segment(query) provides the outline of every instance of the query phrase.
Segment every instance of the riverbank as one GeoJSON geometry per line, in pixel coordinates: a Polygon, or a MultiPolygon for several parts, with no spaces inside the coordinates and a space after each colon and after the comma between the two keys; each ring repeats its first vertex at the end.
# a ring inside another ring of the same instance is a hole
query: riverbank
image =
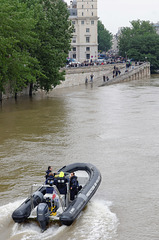
{"type": "Polygon", "coordinates": [[[111,64],[92,66],[86,67],[72,68],[66,69],[66,72],[65,81],[62,81],[60,85],[56,86],[56,87],[53,91],[58,89],[61,88],[75,86],[77,86],[85,83],[86,77],[90,82],[90,75],[93,74],[93,80],[94,84],[101,84],[103,77],[103,75],[111,77],[110,76],[110,75],[113,76],[114,65],[116,67],[122,71],[125,69],[125,63],[118,63],[116,64],[111,64]]]}
{"type": "MultiPolygon", "coordinates": [[[[96,86],[104,86],[121,82],[129,81],[133,80],[137,80],[150,77],[150,63],[147,62],[140,65],[135,66],[134,62],[131,67],[127,68],[125,63],[111,64],[102,65],[94,66],[80,67],[66,68],[65,70],[66,74],[65,77],[65,81],[61,81],[61,84],[57,86],[51,91],[49,91],[48,95],[50,95],[54,92],[59,89],[64,88],[85,84],[86,79],[88,79],[88,83],[90,80],[90,76],[93,75],[93,85],[96,86]],[[119,68],[117,69],[121,71],[119,75],[113,77],[113,74],[114,68],[119,68]],[[103,82],[103,76],[108,77],[108,81],[103,82]]],[[[18,93],[18,96],[28,96],[29,94],[29,87],[28,87],[22,90],[22,92],[18,93]]],[[[8,91],[5,92],[7,93],[1,97],[4,99],[11,98],[14,96],[8,91]]],[[[46,92],[42,90],[38,90],[38,92],[34,92],[34,94],[38,94],[42,96],[46,96],[46,92]]]]}
{"type": "Polygon", "coordinates": [[[62,88],[76,86],[80,85],[85,83],[86,78],[87,78],[89,83],[90,81],[90,75],[93,74],[93,82],[94,86],[104,86],[117,83],[129,81],[133,80],[137,80],[150,77],[150,63],[146,62],[140,65],[135,65],[135,63],[134,63],[128,68],[126,68],[126,64],[124,63],[95,66],[92,66],[84,68],[76,68],[66,69],[66,74],[65,81],[61,82],[61,84],[57,86],[56,87],[56,88],[52,90],[55,91],[62,88]],[[119,75],[113,77],[113,74],[114,68],[118,68],[119,71],[120,69],[120,74],[117,74],[119,75]],[[105,82],[103,82],[103,76],[104,76],[108,77],[109,81],[105,80],[105,82]]]}

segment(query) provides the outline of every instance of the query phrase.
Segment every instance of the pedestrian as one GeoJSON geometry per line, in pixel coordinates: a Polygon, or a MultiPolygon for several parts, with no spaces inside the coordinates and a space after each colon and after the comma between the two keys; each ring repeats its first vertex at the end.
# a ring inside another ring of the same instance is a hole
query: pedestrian
{"type": "Polygon", "coordinates": [[[113,79],[115,76],[115,70],[113,70],[113,79]]]}
{"type": "Polygon", "coordinates": [[[88,79],[86,75],[85,82],[86,85],[88,83],[88,79]]]}
{"type": "Polygon", "coordinates": [[[106,80],[107,78],[107,81],[109,81],[109,77],[107,76],[106,80]]]}
{"type": "Polygon", "coordinates": [[[103,75],[103,82],[105,82],[105,75],[103,75]]]}
{"type": "Polygon", "coordinates": [[[92,73],[90,76],[90,81],[93,82],[93,79],[94,75],[92,73]]]}

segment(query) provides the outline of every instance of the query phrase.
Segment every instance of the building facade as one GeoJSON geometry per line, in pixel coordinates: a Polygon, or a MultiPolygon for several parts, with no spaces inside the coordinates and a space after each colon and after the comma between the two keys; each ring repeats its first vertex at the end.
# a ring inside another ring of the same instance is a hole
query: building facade
{"type": "Polygon", "coordinates": [[[74,31],[71,45],[72,47],[71,51],[69,53],[69,58],[73,58],[80,62],[89,61],[98,59],[98,39],[97,26],[98,22],[97,9],[97,0],[74,0],[70,2],[69,10],[70,14],[69,20],[70,19],[71,20],[73,25],[74,25],[74,31]]]}

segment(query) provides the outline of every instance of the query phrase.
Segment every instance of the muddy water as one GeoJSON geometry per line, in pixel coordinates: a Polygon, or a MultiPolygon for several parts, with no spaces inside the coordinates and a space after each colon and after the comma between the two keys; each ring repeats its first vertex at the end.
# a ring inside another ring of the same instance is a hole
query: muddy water
{"type": "Polygon", "coordinates": [[[149,80],[136,81],[99,88],[90,84],[72,88],[58,90],[46,98],[35,97],[31,100],[22,97],[15,104],[14,100],[4,101],[0,110],[0,196],[0,240],[38,239],[95,240],[151,240],[159,240],[159,234],[158,224],[159,220],[159,187],[158,183],[159,167],[159,96],[159,79],[157,75],[149,80]],[[102,175],[102,182],[97,192],[75,223],[70,227],[60,226],[56,224],[52,224],[49,229],[42,234],[36,222],[30,222],[18,225],[12,221],[11,216],[14,209],[25,199],[28,194],[31,184],[44,181],[44,172],[51,163],[55,171],[65,165],[74,162],[91,162],[98,167],[102,175]]]}

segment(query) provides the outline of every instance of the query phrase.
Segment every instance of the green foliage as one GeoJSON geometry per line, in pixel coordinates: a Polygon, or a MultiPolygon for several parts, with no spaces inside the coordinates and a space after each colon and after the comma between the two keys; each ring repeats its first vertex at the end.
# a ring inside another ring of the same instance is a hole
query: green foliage
{"type": "Polygon", "coordinates": [[[6,86],[10,85],[11,91],[15,94],[30,83],[31,85],[35,83],[42,89],[48,91],[61,82],[59,81],[64,79],[64,72],[60,72],[60,68],[64,66],[68,52],[70,49],[70,45],[72,30],[70,21],[68,21],[69,15],[66,4],[61,0],[0,0],[0,23],[1,21],[0,30],[0,91],[4,92],[6,86]]]}
{"type": "Polygon", "coordinates": [[[142,21],[138,20],[136,21],[132,21],[131,23],[132,27],[130,28],[127,27],[123,29],[119,38],[119,51],[120,55],[125,56],[127,55],[129,58],[133,58],[137,61],[149,61],[151,64],[151,71],[155,71],[155,70],[159,69],[159,36],[156,32],[152,24],[151,25],[149,21],[142,21]]]}
{"type": "Polygon", "coordinates": [[[111,48],[112,44],[112,34],[107,30],[105,28],[101,21],[99,19],[98,24],[98,42],[99,46],[98,47],[99,51],[107,51],[111,48]]]}
{"type": "Polygon", "coordinates": [[[25,1],[30,9],[34,8],[34,15],[37,21],[36,28],[36,33],[40,42],[40,44],[34,54],[37,58],[40,63],[40,66],[43,73],[37,80],[37,85],[42,89],[48,91],[57,85],[60,84],[60,80],[64,80],[64,72],[60,71],[61,67],[65,66],[66,59],[68,55],[68,51],[70,50],[70,46],[72,30],[71,23],[68,19],[69,18],[69,14],[67,10],[67,5],[61,0],[42,0],[44,1],[38,0],[20,0],[25,1]]]}
{"type": "Polygon", "coordinates": [[[34,48],[38,41],[36,35],[34,31],[35,25],[35,21],[33,17],[33,13],[27,9],[26,5],[21,3],[17,0],[0,0],[1,7],[0,10],[0,19],[1,23],[0,30],[0,91],[4,92],[5,86],[9,84],[12,92],[16,93],[22,90],[22,88],[26,86],[28,82],[35,82],[37,76],[39,72],[38,67],[38,60],[30,55],[29,50],[34,48]],[[37,70],[33,71],[31,65],[36,66],[37,70]]]}
{"type": "Polygon", "coordinates": [[[64,66],[66,59],[68,55],[68,51],[70,50],[70,43],[72,31],[71,24],[68,20],[69,15],[66,4],[61,0],[43,0],[43,16],[41,16],[40,20],[37,25],[37,31],[41,44],[40,48],[39,48],[37,53],[37,57],[40,62],[41,66],[46,78],[42,78],[42,77],[38,79],[38,83],[41,89],[48,91],[60,83],[60,80],[64,80],[64,72],[59,72],[60,68],[64,66]]]}

